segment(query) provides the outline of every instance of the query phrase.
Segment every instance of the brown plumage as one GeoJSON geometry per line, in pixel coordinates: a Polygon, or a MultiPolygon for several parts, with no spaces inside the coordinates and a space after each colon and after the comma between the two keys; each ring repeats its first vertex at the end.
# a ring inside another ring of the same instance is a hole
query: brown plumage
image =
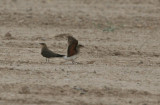
{"type": "Polygon", "coordinates": [[[41,55],[44,57],[46,57],[46,61],[47,63],[47,58],[49,62],[49,58],[58,57],[64,57],[66,55],[62,55],[52,52],[54,51],[49,50],[46,44],[44,43],[40,43],[41,47],[42,47],[41,51],[41,55]]]}
{"type": "Polygon", "coordinates": [[[84,47],[83,45],[80,45],[78,44],[78,40],[76,39],[73,36],[68,36],[68,49],[67,49],[67,56],[65,56],[66,59],[71,59],[72,60],[72,64],[75,61],[73,60],[75,58],[75,55],[77,55],[78,54],[81,47],[84,47]],[[74,56],[74,57],[73,57],[74,56]]]}
{"type": "Polygon", "coordinates": [[[72,56],[78,53],[77,47],[78,43],[78,39],[77,41],[74,37],[70,36],[68,36],[68,43],[67,56],[68,57],[72,56]]]}

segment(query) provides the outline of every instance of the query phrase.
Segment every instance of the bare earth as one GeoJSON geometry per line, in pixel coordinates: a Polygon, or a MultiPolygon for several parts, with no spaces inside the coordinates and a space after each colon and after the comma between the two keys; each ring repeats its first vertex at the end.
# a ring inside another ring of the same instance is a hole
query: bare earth
{"type": "Polygon", "coordinates": [[[0,0],[0,83],[0,104],[3,105],[82,105],[160,105],[160,0],[0,0]],[[50,63],[46,63],[46,61],[40,54],[41,49],[39,43],[41,42],[45,42],[51,50],[57,53],[66,54],[67,48],[67,41],[66,37],[69,33],[79,40],[79,43],[85,46],[76,60],[79,64],[73,64],[69,61],[63,59],[57,58],[50,59],[50,63]],[[11,34],[5,34],[9,32],[11,34]]]}

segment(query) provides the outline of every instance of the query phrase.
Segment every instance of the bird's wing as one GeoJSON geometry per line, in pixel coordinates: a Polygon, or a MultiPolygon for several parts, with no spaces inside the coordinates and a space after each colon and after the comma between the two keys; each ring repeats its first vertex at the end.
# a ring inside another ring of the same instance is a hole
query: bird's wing
{"type": "Polygon", "coordinates": [[[69,57],[76,54],[77,53],[76,48],[78,44],[78,40],[72,40],[69,45],[68,48],[67,53],[67,57],[69,57]]]}
{"type": "Polygon", "coordinates": [[[44,50],[42,51],[44,52],[42,52],[44,56],[49,57],[55,57],[57,55],[55,53],[48,49],[44,50]]]}
{"type": "Polygon", "coordinates": [[[49,57],[62,57],[66,55],[57,54],[59,53],[54,53],[53,51],[49,50],[48,49],[48,53],[49,57]]]}
{"type": "Polygon", "coordinates": [[[54,51],[48,50],[48,54],[49,52],[50,56],[54,56],[53,57],[57,54],[53,52],[54,51]]]}
{"type": "Polygon", "coordinates": [[[72,36],[68,36],[68,45],[72,44],[74,41],[78,41],[72,36]]]}

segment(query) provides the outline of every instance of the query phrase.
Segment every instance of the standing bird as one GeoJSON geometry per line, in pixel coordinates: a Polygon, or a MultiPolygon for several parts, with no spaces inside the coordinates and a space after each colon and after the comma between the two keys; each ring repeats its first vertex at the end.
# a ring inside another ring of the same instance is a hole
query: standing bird
{"type": "Polygon", "coordinates": [[[68,36],[68,43],[67,56],[64,56],[65,59],[70,60],[73,62],[71,63],[75,63],[74,60],[77,56],[80,51],[80,48],[85,47],[83,45],[79,45],[78,43],[78,39],[77,41],[74,37],[71,36],[68,36]]]}
{"type": "Polygon", "coordinates": [[[49,58],[58,57],[64,57],[66,55],[62,55],[52,52],[54,51],[49,50],[46,44],[44,43],[40,43],[41,47],[42,47],[41,51],[41,55],[44,57],[46,57],[46,63],[48,61],[49,63],[49,58]]]}

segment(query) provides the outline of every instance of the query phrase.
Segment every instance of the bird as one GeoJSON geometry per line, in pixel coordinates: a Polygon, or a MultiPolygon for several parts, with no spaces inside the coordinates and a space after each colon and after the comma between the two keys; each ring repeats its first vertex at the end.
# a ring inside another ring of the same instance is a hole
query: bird
{"type": "Polygon", "coordinates": [[[48,48],[46,44],[44,43],[39,43],[41,46],[41,55],[44,57],[46,57],[46,63],[48,61],[49,63],[49,58],[60,57],[64,57],[66,55],[63,55],[55,53],[49,49],[48,48]]]}
{"type": "Polygon", "coordinates": [[[83,45],[79,44],[78,45],[78,40],[76,39],[72,36],[68,36],[68,43],[67,56],[64,56],[65,59],[70,60],[73,62],[71,63],[75,63],[74,59],[76,59],[78,54],[79,54],[80,50],[80,48],[85,47],[83,45]]]}

